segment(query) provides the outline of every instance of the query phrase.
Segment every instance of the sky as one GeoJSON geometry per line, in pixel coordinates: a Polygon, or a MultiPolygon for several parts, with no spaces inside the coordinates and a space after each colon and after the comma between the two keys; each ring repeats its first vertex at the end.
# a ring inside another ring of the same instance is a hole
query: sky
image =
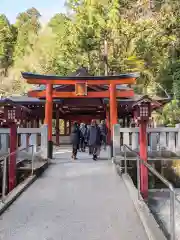
{"type": "Polygon", "coordinates": [[[0,0],[0,14],[5,14],[11,23],[14,23],[17,15],[18,15],[18,13],[26,11],[29,8],[34,7],[41,13],[42,17],[41,21],[43,22],[47,22],[53,15],[60,12],[64,12],[65,10],[64,6],[65,0],[10,0],[12,1],[4,0],[0,0]]]}

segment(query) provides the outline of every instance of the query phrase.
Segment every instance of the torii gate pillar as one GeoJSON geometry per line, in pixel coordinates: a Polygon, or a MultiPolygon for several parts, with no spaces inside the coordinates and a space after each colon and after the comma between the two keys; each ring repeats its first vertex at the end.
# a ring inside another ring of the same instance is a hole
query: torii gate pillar
{"type": "Polygon", "coordinates": [[[109,105],[110,107],[110,121],[111,137],[111,157],[113,157],[113,142],[112,144],[113,138],[113,126],[115,123],[116,125],[118,121],[117,116],[117,108],[116,93],[116,85],[112,83],[111,83],[109,87],[110,95],[109,105]]]}
{"type": "Polygon", "coordinates": [[[52,95],[53,85],[49,83],[46,86],[46,97],[45,114],[45,124],[49,125],[48,126],[48,147],[47,145],[48,151],[48,158],[52,159],[53,155],[53,150],[52,133],[52,120],[53,104],[53,100],[52,95]]]}

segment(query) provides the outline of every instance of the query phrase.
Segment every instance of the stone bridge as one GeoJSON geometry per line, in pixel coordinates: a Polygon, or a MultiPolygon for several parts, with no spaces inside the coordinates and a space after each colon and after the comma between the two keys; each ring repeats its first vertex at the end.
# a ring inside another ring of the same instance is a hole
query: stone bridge
{"type": "Polygon", "coordinates": [[[137,239],[141,240],[152,239],[156,239],[160,240],[165,238],[152,216],[149,212],[144,202],[138,202],[136,189],[133,185],[131,179],[127,176],[122,176],[118,174],[115,166],[108,158],[108,152],[102,150],[99,161],[95,162],[91,158],[87,153],[78,153],[78,160],[74,161],[71,160],[71,150],[68,146],[55,149],[54,158],[50,163],[48,169],[12,204],[9,209],[2,214],[0,218],[0,240],[18,240],[25,239],[52,240],[69,239],[78,240],[83,239],[90,240],[101,239],[114,240],[125,239],[132,240],[137,239]]]}

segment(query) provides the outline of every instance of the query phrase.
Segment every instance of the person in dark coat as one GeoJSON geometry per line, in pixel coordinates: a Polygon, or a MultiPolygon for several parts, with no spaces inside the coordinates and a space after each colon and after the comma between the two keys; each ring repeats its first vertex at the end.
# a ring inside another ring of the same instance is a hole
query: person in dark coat
{"type": "Polygon", "coordinates": [[[86,131],[85,144],[85,149],[88,144],[87,139],[88,130],[88,126],[89,125],[85,124],[86,131]]]}
{"type": "Polygon", "coordinates": [[[101,132],[99,127],[96,122],[96,120],[92,120],[91,124],[88,130],[87,138],[88,140],[90,150],[91,151],[89,152],[93,154],[93,160],[97,160],[98,153],[100,149],[101,141],[101,132]]]}
{"type": "Polygon", "coordinates": [[[77,121],[77,125],[79,130],[79,142],[77,148],[78,152],[80,148],[80,140],[81,136],[80,129],[80,125],[77,121]]]}
{"type": "Polygon", "coordinates": [[[101,137],[102,143],[104,146],[104,150],[106,150],[107,137],[108,131],[106,124],[104,120],[102,120],[100,124],[99,123],[99,127],[101,132],[101,137]]]}
{"type": "Polygon", "coordinates": [[[77,122],[74,122],[72,127],[71,130],[71,135],[72,151],[72,157],[73,159],[77,159],[77,152],[80,140],[80,132],[79,127],[77,122]]]}
{"type": "Polygon", "coordinates": [[[102,120],[100,124],[99,125],[99,126],[101,133],[102,142],[104,146],[104,150],[106,150],[107,138],[108,130],[106,124],[104,120],[102,120]]]}
{"type": "Polygon", "coordinates": [[[81,132],[80,141],[80,147],[82,152],[85,152],[86,143],[87,135],[87,128],[85,124],[83,123],[81,123],[80,128],[80,134],[81,132]]]}

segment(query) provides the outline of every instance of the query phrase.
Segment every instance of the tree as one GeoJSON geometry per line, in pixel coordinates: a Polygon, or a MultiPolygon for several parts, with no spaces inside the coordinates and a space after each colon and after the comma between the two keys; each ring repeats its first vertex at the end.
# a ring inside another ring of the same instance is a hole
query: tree
{"type": "Polygon", "coordinates": [[[12,58],[14,47],[14,45],[16,37],[16,33],[13,27],[9,22],[5,15],[0,15],[0,75],[6,76],[8,68],[10,67],[13,61],[12,62],[12,58]]]}
{"type": "Polygon", "coordinates": [[[15,61],[19,61],[17,60],[23,57],[23,56],[32,50],[34,42],[35,41],[40,29],[40,21],[39,23],[40,13],[34,8],[30,8],[32,9],[29,9],[25,12],[19,14],[16,21],[15,26],[17,29],[17,40],[15,49],[14,56],[15,61]]]}
{"type": "Polygon", "coordinates": [[[21,63],[25,71],[29,71],[36,72],[43,74],[55,74],[54,66],[56,59],[57,55],[56,46],[56,40],[55,36],[50,28],[46,27],[38,36],[36,41],[31,52],[24,56],[23,60],[21,63]]]}
{"type": "Polygon", "coordinates": [[[22,81],[20,74],[21,71],[30,71],[42,73],[50,73],[63,75],[67,75],[81,66],[87,66],[91,74],[98,75],[104,74],[106,57],[105,55],[104,42],[108,43],[108,74],[128,72],[140,72],[140,78],[138,79],[135,91],[141,94],[146,93],[153,95],[157,94],[162,94],[157,87],[159,83],[178,103],[180,88],[179,78],[180,68],[180,35],[179,30],[180,8],[180,2],[177,0],[158,1],[138,0],[67,0],[67,14],[59,13],[52,17],[46,27],[42,29],[39,21],[40,15],[37,9],[32,8],[18,15],[17,20],[14,26],[10,25],[5,16],[0,15],[0,51],[1,69],[5,70],[7,78],[12,84],[14,91],[25,91],[26,85],[22,81]]]}

